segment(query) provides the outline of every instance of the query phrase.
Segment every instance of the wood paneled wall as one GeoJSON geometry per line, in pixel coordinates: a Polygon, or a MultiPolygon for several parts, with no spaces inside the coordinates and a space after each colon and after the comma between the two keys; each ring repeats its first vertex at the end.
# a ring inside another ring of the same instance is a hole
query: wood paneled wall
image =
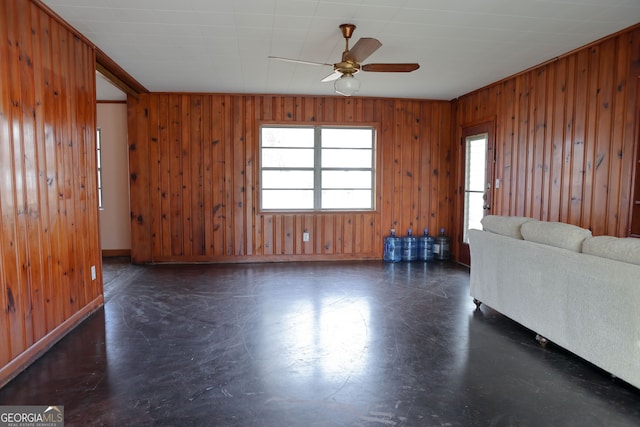
{"type": "MultiPolygon", "coordinates": [[[[632,194],[634,153],[637,148],[637,78],[640,74],[640,28],[637,26],[548,63],[465,96],[454,102],[457,113],[458,129],[465,124],[496,120],[496,177],[501,180],[500,188],[494,190],[493,213],[505,215],[523,215],[545,220],[566,222],[592,229],[594,235],[628,236],[630,224],[630,199],[632,194]]],[[[460,168],[463,154],[456,143],[456,154],[460,168]]],[[[461,187],[457,185],[457,195],[461,187]]]]}
{"type": "Polygon", "coordinates": [[[0,7],[0,387],[102,303],[102,277],[97,218],[95,131],[95,58],[93,48],[36,3],[22,0],[2,0],[0,7]],[[96,266],[97,280],[91,280],[90,268],[96,266]]]}
{"type": "Polygon", "coordinates": [[[382,239],[393,226],[402,234],[411,226],[417,231],[428,226],[431,230],[452,225],[452,192],[450,144],[452,116],[450,102],[360,98],[285,96],[261,96],[194,94],[151,94],[128,99],[131,186],[132,258],[134,262],[222,262],[339,259],[378,259],[382,257],[382,239]],[[262,213],[259,209],[259,124],[264,122],[290,124],[374,124],[377,129],[377,165],[376,210],[372,212],[297,214],[262,213]],[[302,235],[305,230],[310,233],[310,242],[302,242],[302,235]]]}

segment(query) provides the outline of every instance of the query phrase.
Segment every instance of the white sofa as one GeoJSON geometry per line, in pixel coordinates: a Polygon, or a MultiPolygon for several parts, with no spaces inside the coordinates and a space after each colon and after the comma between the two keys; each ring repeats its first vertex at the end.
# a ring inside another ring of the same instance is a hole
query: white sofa
{"type": "Polygon", "coordinates": [[[640,389],[640,239],[603,236],[592,237],[590,231],[569,224],[539,221],[523,217],[486,216],[482,222],[484,230],[470,230],[469,237],[471,256],[470,293],[478,306],[483,303],[543,337],[575,354],[640,389]]]}

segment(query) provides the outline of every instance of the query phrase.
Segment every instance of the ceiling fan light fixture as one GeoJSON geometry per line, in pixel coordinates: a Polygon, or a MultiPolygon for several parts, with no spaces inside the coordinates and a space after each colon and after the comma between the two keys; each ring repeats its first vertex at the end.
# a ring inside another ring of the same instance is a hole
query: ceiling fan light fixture
{"type": "Polygon", "coordinates": [[[358,92],[360,86],[360,82],[354,77],[352,73],[344,73],[340,78],[336,80],[334,84],[335,92],[342,95],[347,96],[351,96],[358,92]]]}

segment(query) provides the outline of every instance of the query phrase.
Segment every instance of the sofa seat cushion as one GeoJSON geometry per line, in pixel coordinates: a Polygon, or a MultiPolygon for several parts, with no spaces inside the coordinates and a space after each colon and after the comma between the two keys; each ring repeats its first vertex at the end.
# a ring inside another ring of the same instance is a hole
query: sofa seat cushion
{"type": "Polygon", "coordinates": [[[582,250],[584,253],[601,257],[633,264],[640,265],[640,239],[636,238],[621,238],[610,236],[595,236],[584,240],[582,250]]]}
{"type": "Polygon", "coordinates": [[[522,224],[521,231],[524,240],[530,241],[570,250],[576,252],[581,252],[583,243],[586,238],[592,236],[591,231],[574,225],[558,222],[529,221],[522,224]]]}
{"type": "Polygon", "coordinates": [[[537,221],[531,218],[519,216],[510,216],[488,215],[482,218],[481,223],[484,230],[494,233],[522,240],[521,227],[525,222],[532,221],[537,221]]]}

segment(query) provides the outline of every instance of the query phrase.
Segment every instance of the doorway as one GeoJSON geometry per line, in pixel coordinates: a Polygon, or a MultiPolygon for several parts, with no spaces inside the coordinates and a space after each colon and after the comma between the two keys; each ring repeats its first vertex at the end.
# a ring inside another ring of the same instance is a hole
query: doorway
{"type": "Polygon", "coordinates": [[[491,121],[462,128],[462,139],[461,139],[464,169],[462,200],[463,211],[459,247],[458,259],[461,264],[470,265],[470,256],[468,236],[468,229],[482,229],[481,221],[483,217],[491,212],[494,168],[495,161],[494,138],[494,123],[491,121]]]}
{"type": "Polygon", "coordinates": [[[105,77],[100,73],[96,71],[96,117],[97,131],[96,140],[98,148],[99,215],[100,235],[102,255],[107,257],[120,256],[129,257],[131,252],[131,242],[128,157],[129,150],[127,138],[128,132],[126,94],[116,87],[105,77]]]}

